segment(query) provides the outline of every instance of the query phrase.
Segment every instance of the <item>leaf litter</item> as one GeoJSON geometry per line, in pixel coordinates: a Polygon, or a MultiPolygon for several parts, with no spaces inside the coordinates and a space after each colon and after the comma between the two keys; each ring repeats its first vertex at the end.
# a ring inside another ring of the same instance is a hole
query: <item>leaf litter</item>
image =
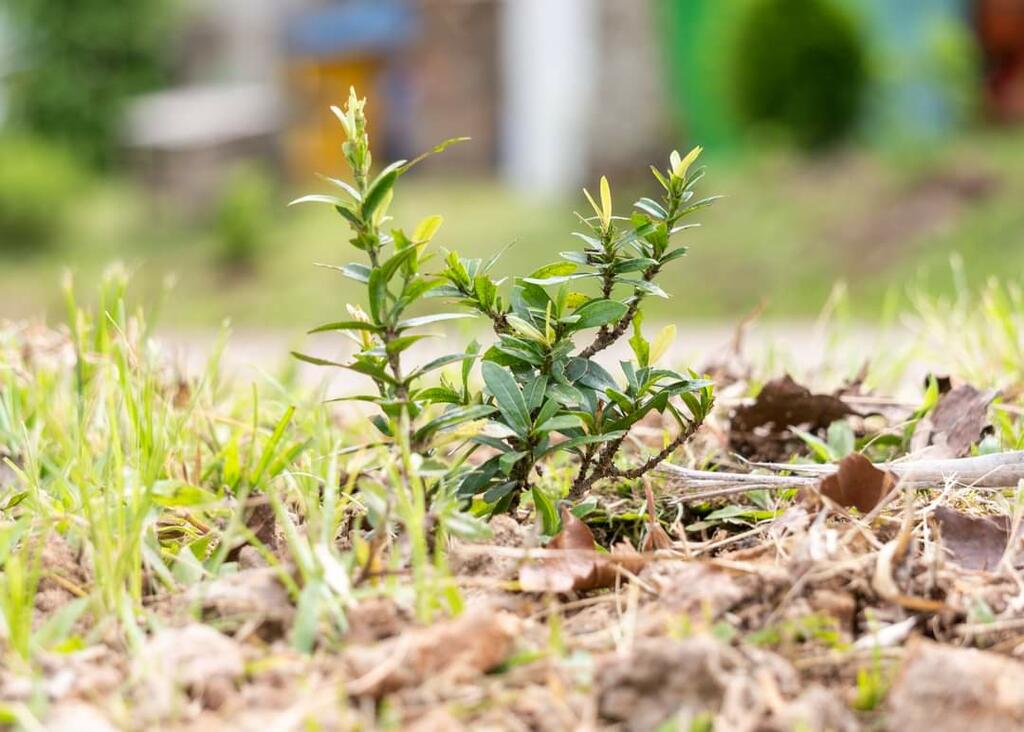
{"type": "MultiPolygon", "coordinates": [[[[451,543],[446,559],[466,607],[425,625],[416,621],[406,580],[385,566],[367,579],[346,614],[348,629],[340,644],[319,637],[310,656],[295,651],[290,642],[300,608],[290,588],[300,575],[278,555],[254,561],[250,545],[239,548],[237,571],[198,581],[176,596],[147,599],[161,623],[147,630],[134,651],[94,630],[90,645],[40,654],[36,681],[15,668],[0,668],[0,695],[9,708],[22,708],[41,693],[48,703],[47,726],[57,729],[342,729],[387,727],[413,729],[714,729],[718,730],[1005,729],[1024,725],[1024,596],[1016,569],[1020,563],[1018,482],[1024,455],[983,455],[979,443],[992,423],[994,391],[953,386],[917,418],[911,408],[870,432],[851,393],[815,393],[785,376],[765,386],[754,403],[718,410],[696,451],[643,485],[603,486],[593,492],[594,510],[584,521],[562,506],[560,530],[546,542],[528,507],[490,521],[491,538],[451,543]],[[816,464],[793,427],[824,439],[836,418],[854,424],[855,450],[833,464],[816,464]],[[944,452],[915,456],[912,440],[944,452]]],[[[92,581],[89,560],[56,535],[45,553],[42,586],[55,600],[35,608],[41,624],[75,601],[75,589],[92,581]]],[[[277,538],[283,527],[263,521],[249,529],[277,538]]]]}

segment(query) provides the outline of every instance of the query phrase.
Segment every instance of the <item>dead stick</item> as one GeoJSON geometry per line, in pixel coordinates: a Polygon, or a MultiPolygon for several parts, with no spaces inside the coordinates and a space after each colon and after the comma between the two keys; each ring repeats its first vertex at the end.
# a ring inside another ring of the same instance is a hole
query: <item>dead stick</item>
{"type": "MultiPolygon", "coordinates": [[[[1012,487],[1024,479],[1024,450],[982,456],[950,459],[878,463],[876,467],[894,472],[902,479],[904,485],[916,488],[953,482],[972,487],[993,488],[1012,487]]],[[[656,470],[660,474],[678,483],[704,487],[714,480],[719,486],[724,481],[731,481],[734,486],[742,483],[757,484],[761,487],[814,485],[820,478],[836,472],[836,465],[802,465],[773,463],[755,464],[753,467],[804,474],[784,476],[771,474],[737,473],[693,470],[663,462],[656,470]]]]}

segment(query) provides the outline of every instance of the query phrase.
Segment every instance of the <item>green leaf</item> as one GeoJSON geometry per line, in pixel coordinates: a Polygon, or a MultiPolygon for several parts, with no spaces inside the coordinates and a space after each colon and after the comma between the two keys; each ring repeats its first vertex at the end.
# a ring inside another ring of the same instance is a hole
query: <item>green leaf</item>
{"type": "Polygon", "coordinates": [[[421,335],[401,336],[393,339],[388,342],[386,348],[382,351],[381,355],[385,355],[404,352],[418,341],[435,336],[434,334],[423,334],[421,335]]]}
{"type": "Polygon", "coordinates": [[[514,467],[522,458],[526,457],[527,453],[523,451],[504,452],[499,459],[499,468],[503,474],[508,475],[511,473],[514,467]]]}
{"type": "Polygon", "coordinates": [[[350,263],[342,266],[320,263],[316,263],[315,266],[340,272],[346,277],[365,284],[369,282],[370,267],[364,264],[358,263],[350,263]]]}
{"type": "Polygon", "coordinates": [[[320,176],[321,178],[335,186],[347,192],[351,197],[359,203],[362,199],[361,195],[356,188],[347,182],[339,179],[326,176],[320,176]]]}
{"type": "Polygon", "coordinates": [[[429,242],[436,234],[443,222],[443,218],[439,215],[431,215],[422,220],[413,231],[412,239],[416,242],[429,242]]]}
{"type": "Polygon", "coordinates": [[[387,285],[387,281],[381,268],[374,268],[371,272],[369,277],[368,288],[369,304],[374,321],[378,323],[383,321],[384,308],[386,307],[387,285]]]}
{"type": "Polygon", "coordinates": [[[415,431],[416,440],[422,440],[437,432],[457,425],[487,417],[495,412],[496,408],[491,405],[474,405],[463,407],[457,407],[449,410],[431,420],[415,431]]]}
{"type": "Polygon", "coordinates": [[[320,614],[320,605],[322,596],[322,583],[318,580],[313,580],[305,585],[298,599],[295,616],[292,626],[291,643],[293,648],[300,653],[308,654],[312,652],[318,633],[318,625],[320,614]]]}
{"type": "Polygon", "coordinates": [[[852,428],[850,424],[846,419],[833,421],[829,426],[827,433],[827,440],[837,459],[841,459],[854,451],[855,447],[855,436],[852,428]]]}
{"type": "Polygon", "coordinates": [[[314,365],[321,366],[333,366],[343,368],[348,368],[345,364],[338,362],[317,357],[301,353],[302,352],[291,351],[291,355],[298,360],[314,365]]]}
{"type": "Polygon", "coordinates": [[[561,431],[569,429],[578,428],[582,427],[582,422],[578,416],[563,414],[551,418],[539,425],[536,429],[537,432],[544,433],[554,431],[561,431]]]}
{"type": "Polygon", "coordinates": [[[385,168],[370,185],[362,205],[362,215],[365,220],[370,218],[392,188],[398,177],[399,173],[398,168],[406,161],[399,161],[385,168]]]}
{"type": "Polygon", "coordinates": [[[616,321],[623,317],[627,311],[627,306],[621,302],[604,299],[591,300],[576,310],[574,314],[579,319],[571,325],[574,330],[602,326],[616,321]]]}
{"type": "Polygon", "coordinates": [[[396,326],[397,330],[402,330],[421,326],[437,322],[476,317],[475,313],[440,313],[411,318],[401,321],[396,326]]]}
{"type": "Polygon", "coordinates": [[[552,277],[557,277],[571,274],[576,271],[576,265],[571,262],[556,262],[544,266],[531,273],[527,279],[546,279],[552,277]]]}
{"type": "Polygon", "coordinates": [[[633,205],[649,214],[656,219],[660,220],[664,220],[668,218],[668,213],[659,203],[649,198],[642,198],[633,205]]]}
{"type": "Polygon", "coordinates": [[[320,194],[309,194],[293,200],[287,204],[290,206],[306,203],[324,203],[339,207],[347,208],[349,203],[335,196],[320,194]]]}
{"type": "Polygon", "coordinates": [[[470,140],[470,137],[456,137],[447,139],[440,143],[406,163],[401,167],[400,173],[404,173],[430,156],[440,153],[452,145],[470,140]]]}
{"type": "Polygon", "coordinates": [[[603,391],[607,389],[618,389],[618,385],[610,374],[601,366],[593,360],[577,357],[569,359],[564,375],[572,382],[598,390],[603,391]]]}
{"type": "Polygon", "coordinates": [[[489,309],[493,307],[497,293],[497,289],[494,283],[489,276],[483,275],[478,275],[474,280],[474,290],[477,298],[484,307],[489,309]]]}
{"type": "Polygon", "coordinates": [[[547,385],[548,379],[547,375],[539,374],[524,383],[523,391],[528,410],[531,412],[541,406],[547,385]]]}
{"type": "Polygon", "coordinates": [[[424,374],[452,363],[471,360],[476,358],[476,354],[470,353],[462,353],[458,354],[449,354],[434,359],[421,367],[414,370],[407,379],[410,380],[420,377],[424,374]]]}
{"type": "Polygon", "coordinates": [[[522,393],[510,371],[490,361],[484,361],[481,368],[482,373],[485,384],[495,399],[498,407],[509,426],[521,436],[526,436],[529,432],[531,425],[531,419],[522,393]]]}
{"type": "Polygon", "coordinates": [[[341,321],[324,324],[308,331],[309,334],[340,330],[356,330],[365,331],[378,332],[382,329],[374,324],[362,321],[356,321],[341,321]]]}
{"type": "Polygon", "coordinates": [[[412,259],[416,253],[416,249],[411,247],[400,250],[389,258],[381,265],[382,275],[385,282],[390,282],[401,266],[412,259]]]}
{"type": "Polygon", "coordinates": [[[509,481],[490,488],[484,493],[483,498],[487,503],[496,503],[503,498],[509,495],[515,488],[517,484],[513,481],[509,481]]]}
{"type": "Polygon", "coordinates": [[[573,274],[577,268],[577,264],[570,261],[564,261],[548,264],[536,270],[527,277],[522,279],[523,281],[539,285],[549,285],[561,283],[573,278],[573,274]]]}
{"type": "Polygon", "coordinates": [[[540,343],[546,343],[545,335],[537,328],[525,319],[515,315],[510,314],[506,316],[506,320],[513,331],[525,338],[536,341],[540,343]]]}
{"type": "Polygon", "coordinates": [[[547,494],[538,486],[534,485],[531,489],[533,498],[537,513],[541,520],[542,528],[544,534],[550,536],[557,534],[560,528],[560,521],[554,504],[547,494]]]}
{"type": "Polygon", "coordinates": [[[604,442],[613,440],[622,436],[626,433],[620,430],[599,434],[577,436],[551,446],[538,456],[538,460],[560,450],[567,450],[588,444],[604,442]]]}

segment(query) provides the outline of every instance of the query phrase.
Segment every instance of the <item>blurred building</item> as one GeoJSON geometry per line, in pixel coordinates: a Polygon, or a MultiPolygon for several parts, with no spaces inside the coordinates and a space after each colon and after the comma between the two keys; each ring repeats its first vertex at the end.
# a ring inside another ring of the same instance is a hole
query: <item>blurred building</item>
{"type": "Polygon", "coordinates": [[[328,106],[343,103],[352,84],[371,99],[374,144],[382,157],[412,156],[446,138],[465,135],[473,138],[430,164],[433,173],[500,174],[513,185],[540,195],[574,188],[595,170],[626,168],[663,146],[669,127],[649,3],[628,4],[598,0],[474,0],[341,0],[335,3],[294,0],[212,0],[197,7],[186,22],[175,67],[179,86],[137,99],[127,114],[126,141],[137,169],[163,198],[189,206],[203,206],[217,185],[217,175],[242,157],[261,156],[274,163],[292,180],[308,179],[312,172],[339,174],[341,131],[328,106]]]}
{"type": "MultiPolygon", "coordinates": [[[[341,130],[327,108],[343,102],[351,84],[371,100],[374,145],[381,159],[412,156],[451,136],[469,135],[473,140],[430,162],[430,174],[497,174],[518,188],[540,195],[564,192],[599,174],[641,170],[670,148],[700,142],[713,153],[743,146],[747,133],[734,105],[735,29],[743,27],[752,6],[778,0],[238,0],[206,0],[196,5],[183,29],[176,67],[180,87],[139,99],[128,115],[127,140],[147,178],[160,188],[197,190],[181,198],[203,202],[216,186],[216,171],[245,156],[261,155],[293,180],[338,172],[341,130]]],[[[856,123],[872,137],[932,138],[950,134],[971,118],[974,101],[982,95],[999,118],[1013,118],[1024,106],[1024,0],[820,0],[841,8],[852,18],[872,71],[871,89],[856,123]],[[979,53],[986,72],[984,90],[977,69],[979,53]]],[[[798,69],[784,87],[800,93],[803,83],[798,69]]]]}

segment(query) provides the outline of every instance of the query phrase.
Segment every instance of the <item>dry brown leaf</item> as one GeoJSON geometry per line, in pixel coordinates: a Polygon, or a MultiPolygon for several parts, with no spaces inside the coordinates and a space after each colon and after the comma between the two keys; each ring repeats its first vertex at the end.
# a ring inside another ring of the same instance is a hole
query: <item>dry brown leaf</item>
{"type": "Polygon", "coordinates": [[[933,515],[940,529],[943,548],[948,549],[947,558],[966,569],[991,571],[997,567],[1006,549],[1010,531],[1010,519],[1006,516],[993,516],[975,517],[947,507],[940,506],[935,509],[933,515]]]}
{"type": "Polygon", "coordinates": [[[915,453],[927,448],[929,458],[953,458],[968,455],[973,447],[980,439],[987,424],[987,414],[989,405],[996,396],[996,392],[989,390],[981,391],[970,385],[963,385],[952,389],[942,395],[927,418],[923,419],[915,431],[911,447],[915,453]]]}
{"type": "Polygon", "coordinates": [[[613,548],[610,555],[603,555],[596,551],[594,535],[585,523],[563,507],[562,512],[562,531],[550,540],[546,548],[566,551],[564,556],[546,558],[536,562],[524,564],[519,571],[520,588],[527,592],[546,592],[563,593],[590,590],[613,586],[620,573],[617,567],[623,567],[632,571],[638,569],[642,563],[641,557],[627,541],[613,548]]]}
{"type": "Polygon", "coordinates": [[[753,404],[739,407],[732,415],[730,427],[730,447],[736,452],[748,458],[773,461],[787,459],[792,451],[802,444],[798,438],[790,432],[789,427],[804,426],[811,431],[825,429],[833,422],[856,412],[838,397],[824,394],[814,394],[787,375],[766,383],[753,404]]]}
{"type": "Polygon", "coordinates": [[[818,485],[819,492],[845,508],[855,507],[863,513],[869,512],[896,486],[897,478],[892,472],[879,470],[863,454],[853,453],[840,460],[836,472],[823,478],[818,485]]]}

